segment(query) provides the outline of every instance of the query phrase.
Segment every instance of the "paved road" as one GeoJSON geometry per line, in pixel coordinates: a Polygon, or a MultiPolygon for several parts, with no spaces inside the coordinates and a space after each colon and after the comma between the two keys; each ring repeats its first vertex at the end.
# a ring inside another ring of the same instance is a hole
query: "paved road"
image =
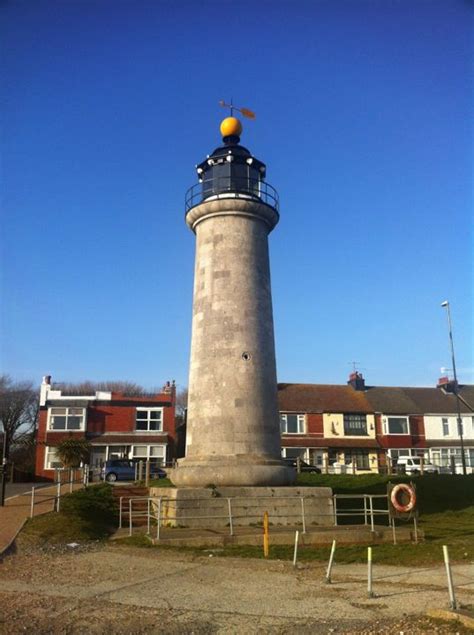
{"type": "Polygon", "coordinates": [[[34,486],[35,488],[46,487],[52,485],[49,483],[28,483],[7,483],[6,488],[6,499],[26,492],[31,492],[31,488],[34,486]]]}

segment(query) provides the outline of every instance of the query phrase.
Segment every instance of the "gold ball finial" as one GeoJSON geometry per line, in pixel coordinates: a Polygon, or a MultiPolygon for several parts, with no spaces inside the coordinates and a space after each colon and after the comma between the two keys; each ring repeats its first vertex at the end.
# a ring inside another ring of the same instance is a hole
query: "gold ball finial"
{"type": "Polygon", "coordinates": [[[234,136],[240,136],[242,132],[242,125],[240,121],[236,118],[231,116],[224,119],[221,123],[220,127],[220,131],[223,137],[234,136]]]}

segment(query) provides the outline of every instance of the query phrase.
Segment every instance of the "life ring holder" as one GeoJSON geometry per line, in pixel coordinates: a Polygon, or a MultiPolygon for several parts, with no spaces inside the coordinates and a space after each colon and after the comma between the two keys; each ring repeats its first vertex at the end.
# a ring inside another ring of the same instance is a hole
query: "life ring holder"
{"type": "Polygon", "coordinates": [[[406,513],[411,511],[415,508],[416,504],[416,494],[414,488],[407,484],[403,483],[399,483],[392,488],[390,495],[390,500],[392,505],[396,511],[402,513],[406,513]],[[409,496],[408,503],[402,504],[399,499],[399,495],[403,493],[409,496]]]}

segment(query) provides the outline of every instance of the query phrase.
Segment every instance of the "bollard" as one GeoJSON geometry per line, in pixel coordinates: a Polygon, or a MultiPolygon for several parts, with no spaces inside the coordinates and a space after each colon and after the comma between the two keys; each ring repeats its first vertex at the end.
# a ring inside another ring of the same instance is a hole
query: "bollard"
{"type": "Polygon", "coordinates": [[[32,487],[31,491],[31,495],[30,514],[30,518],[33,518],[34,514],[34,507],[35,491],[35,487],[32,487]]]}
{"type": "Polygon", "coordinates": [[[329,562],[326,574],[326,582],[327,584],[331,584],[331,575],[333,563],[336,547],[336,540],[333,540],[331,550],[329,562]]]}
{"type": "Polygon", "coordinates": [[[299,536],[299,531],[297,530],[296,529],[295,536],[294,554],[293,561],[293,566],[296,567],[297,561],[298,544],[299,536]]]}
{"type": "Polygon", "coordinates": [[[233,528],[232,508],[231,505],[231,498],[229,498],[227,499],[228,505],[229,525],[230,531],[230,535],[233,536],[234,535],[233,528]]]}
{"type": "Polygon", "coordinates": [[[449,558],[448,549],[447,545],[443,545],[443,552],[445,565],[446,569],[448,584],[448,588],[450,600],[450,608],[454,610],[457,609],[457,605],[455,597],[453,581],[452,580],[452,575],[449,558]]]}
{"type": "Polygon", "coordinates": [[[368,597],[371,598],[375,597],[372,588],[372,547],[368,547],[368,597]]]}
{"type": "Polygon", "coordinates": [[[264,512],[263,527],[263,543],[264,557],[267,558],[269,554],[269,521],[268,512],[266,511],[264,512]]]}

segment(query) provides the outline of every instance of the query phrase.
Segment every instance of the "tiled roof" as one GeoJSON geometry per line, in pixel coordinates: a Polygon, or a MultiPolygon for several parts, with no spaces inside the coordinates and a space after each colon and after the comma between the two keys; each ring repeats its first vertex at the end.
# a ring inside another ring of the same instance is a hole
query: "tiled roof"
{"type": "MultiPolygon", "coordinates": [[[[378,412],[386,414],[452,414],[457,412],[456,397],[451,393],[446,393],[442,389],[434,387],[421,388],[415,387],[387,387],[367,386],[364,391],[357,391],[349,385],[296,384],[280,383],[278,387],[278,393],[279,411],[284,412],[319,413],[371,413],[378,412]]],[[[461,413],[468,414],[473,413],[474,403],[474,386],[462,386],[460,390],[461,395],[471,408],[461,401],[461,413]]]]}
{"type": "Polygon", "coordinates": [[[343,385],[299,384],[293,384],[279,383],[278,391],[279,410],[283,412],[300,412],[329,413],[338,412],[370,413],[374,411],[367,399],[364,392],[354,390],[351,386],[343,385]]]}
{"type": "MultiPolygon", "coordinates": [[[[367,387],[366,394],[368,400],[376,412],[381,412],[387,414],[446,414],[455,413],[457,408],[455,396],[438,388],[398,387],[367,387]]],[[[461,403],[461,412],[468,412],[467,407],[461,403]]]]}

